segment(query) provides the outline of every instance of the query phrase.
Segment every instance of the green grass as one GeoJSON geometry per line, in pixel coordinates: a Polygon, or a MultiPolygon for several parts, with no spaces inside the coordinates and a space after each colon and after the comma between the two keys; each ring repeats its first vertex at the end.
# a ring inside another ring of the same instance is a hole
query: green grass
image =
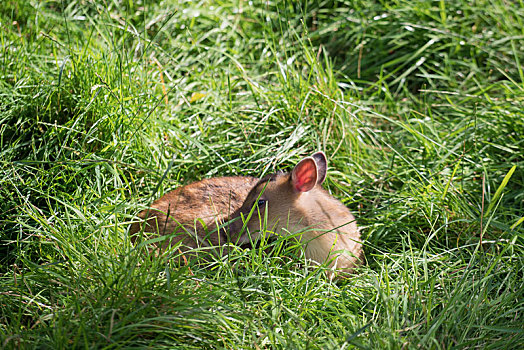
{"type": "Polygon", "coordinates": [[[524,108],[524,3],[517,1],[349,1],[269,2],[37,1],[9,0],[0,2],[0,346],[8,348],[228,348],[232,349],[449,348],[520,349],[524,343],[524,108]],[[175,249],[151,259],[145,245],[133,246],[127,234],[130,222],[142,206],[176,187],[202,178],[223,175],[260,175],[288,167],[316,150],[324,150],[331,162],[326,187],[355,213],[364,238],[367,263],[351,280],[333,282],[304,259],[300,248],[282,240],[254,249],[236,249],[228,257],[205,264],[193,260],[186,266],[177,266],[175,249]]]}

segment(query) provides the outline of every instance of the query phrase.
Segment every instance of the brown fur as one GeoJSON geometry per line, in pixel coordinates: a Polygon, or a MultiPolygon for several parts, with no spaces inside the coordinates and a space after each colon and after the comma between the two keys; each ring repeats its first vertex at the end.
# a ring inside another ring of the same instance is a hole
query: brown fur
{"type": "MultiPolygon", "coordinates": [[[[261,222],[267,209],[267,230],[279,234],[302,232],[300,239],[306,243],[305,254],[307,258],[319,263],[330,260],[330,266],[341,272],[351,272],[362,257],[362,246],[360,242],[360,235],[354,217],[346,207],[321,187],[327,172],[327,161],[323,152],[317,152],[311,157],[304,158],[291,173],[280,173],[267,176],[260,180],[250,177],[222,177],[203,180],[177,189],[168,193],[151,205],[152,209],[143,210],[138,216],[143,219],[148,218],[144,231],[161,235],[181,233],[173,238],[171,244],[183,240],[184,245],[194,248],[209,245],[220,245],[229,241],[243,243],[248,243],[252,240],[256,240],[262,226],[261,222]],[[247,225],[247,233],[240,234],[243,224],[241,217],[247,218],[254,205],[258,205],[247,225]],[[217,233],[216,223],[222,224],[230,219],[236,219],[227,225],[231,240],[222,229],[217,233]],[[265,201],[260,205],[256,204],[259,199],[265,201]]],[[[133,238],[141,231],[143,223],[134,223],[129,231],[133,238]]]]}
{"type": "MultiPolygon", "coordinates": [[[[216,223],[223,224],[242,204],[245,198],[258,179],[250,177],[236,177],[223,177],[206,179],[178,188],[166,194],[151,205],[151,209],[143,210],[138,216],[142,219],[149,218],[143,232],[164,235],[175,234],[170,243],[174,244],[182,240],[185,246],[193,248],[210,245],[219,245],[228,242],[223,230],[217,232],[216,223]]],[[[131,226],[130,233],[132,240],[136,240],[137,234],[142,230],[143,222],[138,222],[131,226]]]]}

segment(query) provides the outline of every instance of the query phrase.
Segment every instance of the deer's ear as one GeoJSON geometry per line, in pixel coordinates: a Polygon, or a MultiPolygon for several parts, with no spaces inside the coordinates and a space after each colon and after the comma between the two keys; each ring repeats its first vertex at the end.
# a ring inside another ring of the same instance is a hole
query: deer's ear
{"type": "Polygon", "coordinates": [[[325,155],[322,151],[321,151],[314,153],[311,157],[315,160],[317,167],[318,173],[317,184],[321,185],[324,181],[326,177],[327,171],[327,159],[325,155]]]}
{"type": "Polygon", "coordinates": [[[295,167],[292,172],[291,178],[294,189],[300,192],[307,192],[314,188],[317,182],[318,177],[318,173],[317,166],[315,161],[312,157],[308,157],[301,160],[295,167]]]}

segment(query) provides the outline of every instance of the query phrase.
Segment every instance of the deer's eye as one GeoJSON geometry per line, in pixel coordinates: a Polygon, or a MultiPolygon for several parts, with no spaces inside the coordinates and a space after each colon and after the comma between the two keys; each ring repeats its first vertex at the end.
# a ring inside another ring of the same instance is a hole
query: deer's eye
{"type": "Polygon", "coordinates": [[[264,206],[267,202],[265,199],[259,199],[257,203],[257,206],[260,207],[264,206]]]}

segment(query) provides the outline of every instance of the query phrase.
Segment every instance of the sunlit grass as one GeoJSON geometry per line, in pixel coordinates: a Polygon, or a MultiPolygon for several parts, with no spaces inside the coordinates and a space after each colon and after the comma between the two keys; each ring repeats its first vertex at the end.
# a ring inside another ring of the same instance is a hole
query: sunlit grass
{"type": "Polygon", "coordinates": [[[524,7],[503,2],[397,2],[384,4],[368,1],[256,3],[104,1],[41,2],[9,1],[0,3],[0,238],[0,345],[9,348],[133,347],[232,348],[471,348],[518,349],[524,341],[523,320],[524,112],[523,35],[524,7]],[[126,231],[141,207],[176,187],[206,177],[229,175],[259,176],[293,166],[297,159],[323,149],[330,161],[326,187],[355,213],[363,235],[367,262],[350,280],[330,281],[322,268],[309,263],[293,240],[279,239],[252,249],[235,248],[226,258],[208,257],[206,263],[193,259],[180,267],[180,252],[173,248],[158,255],[149,251],[147,243],[132,244],[126,231]]]}

